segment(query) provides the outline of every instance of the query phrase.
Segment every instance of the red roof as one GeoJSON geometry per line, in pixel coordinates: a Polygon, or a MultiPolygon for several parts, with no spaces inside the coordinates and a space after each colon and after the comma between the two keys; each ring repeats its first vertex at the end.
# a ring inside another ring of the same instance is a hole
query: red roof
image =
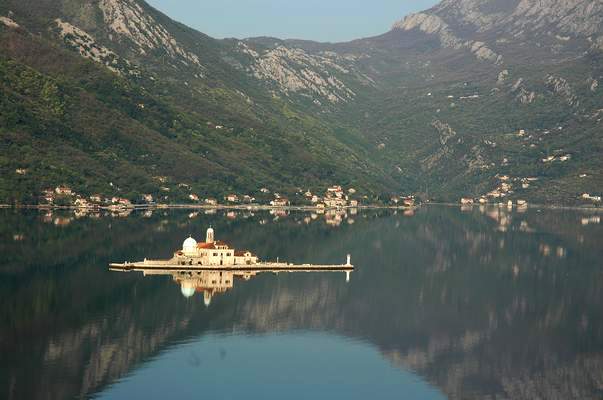
{"type": "Polygon", "coordinates": [[[238,250],[240,251],[235,251],[234,255],[238,257],[243,257],[247,254],[245,253],[250,253],[250,254],[252,253],[247,250],[238,250]]]}
{"type": "Polygon", "coordinates": [[[231,247],[226,243],[222,241],[216,241],[212,243],[198,243],[197,247],[200,249],[216,249],[217,246],[226,246],[229,248],[231,247]]]}

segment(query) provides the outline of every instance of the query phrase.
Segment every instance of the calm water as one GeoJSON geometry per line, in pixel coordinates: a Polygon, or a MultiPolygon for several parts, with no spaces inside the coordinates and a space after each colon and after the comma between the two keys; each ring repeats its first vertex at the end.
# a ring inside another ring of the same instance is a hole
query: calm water
{"type": "Polygon", "coordinates": [[[267,213],[224,215],[170,211],[115,217],[0,210],[0,399],[60,399],[83,398],[114,399],[212,398],[295,399],[322,398],[363,399],[603,399],[603,227],[600,214],[572,211],[518,211],[429,207],[410,215],[386,212],[326,217],[300,213],[278,216],[267,213]],[[208,307],[201,292],[186,299],[172,277],[108,271],[108,263],[147,258],[169,258],[189,234],[201,239],[210,223],[215,228],[217,238],[254,251],[264,259],[277,259],[300,263],[343,263],[348,252],[357,269],[346,284],[345,273],[262,274],[247,280],[236,280],[232,289],[213,296],[208,307]]]}

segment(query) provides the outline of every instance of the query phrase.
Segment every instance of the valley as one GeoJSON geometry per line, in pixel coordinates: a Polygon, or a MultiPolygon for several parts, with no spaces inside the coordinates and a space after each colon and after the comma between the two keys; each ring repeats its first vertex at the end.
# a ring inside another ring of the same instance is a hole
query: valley
{"type": "Polygon", "coordinates": [[[334,44],[272,38],[214,39],[176,22],[139,0],[45,0],[38,2],[9,0],[0,5],[0,127],[2,155],[0,159],[0,203],[37,205],[44,190],[65,184],[84,195],[118,196],[137,202],[147,193],[166,202],[190,201],[190,195],[221,198],[231,193],[253,196],[265,187],[291,197],[299,191],[321,192],[333,184],[354,188],[367,203],[387,202],[393,196],[415,195],[422,200],[458,202],[460,197],[487,198],[490,203],[522,199],[542,204],[590,206],[601,204],[582,195],[601,196],[603,136],[603,30],[603,6],[596,1],[522,0],[445,0],[433,8],[401,19],[381,36],[334,44]]]}

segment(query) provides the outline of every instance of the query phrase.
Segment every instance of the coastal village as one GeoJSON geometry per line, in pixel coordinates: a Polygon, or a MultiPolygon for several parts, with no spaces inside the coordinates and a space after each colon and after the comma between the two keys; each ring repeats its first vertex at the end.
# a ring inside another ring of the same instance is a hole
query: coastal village
{"type": "Polygon", "coordinates": [[[144,194],[136,201],[123,197],[114,196],[108,197],[98,194],[87,196],[78,193],[66,184],[43,190],[36,207],[46,212],[41,218],[44,222],[58,226],[67,226],[75,219],[83,217],[98,218],[106,215],[125,218],[135,212],[146,218],[150,218],[157,212],[171,208],[190,209],[189,218],[193,219],[202,214],[209,215],[222,214],[227,220],[244,219],[257,216],[256,211],[268,211],[257,220],[261,225],[287,218],[297,211],[306,211],[303,215],[299,214],[296,220],[301,224],[309,224],[322,219],[328,226],[335,227],[354,224],[361,209],[378,208],[391,208],[403,212],[404,216],[413,216],[416,208],[420,203],[411,195],[387,196],[381,204],[370,203],[368,197],[359,194],[356,189],[335,185],[328,187],[321,193],[315,193],[310,190],[299,190],[292,195],[288,196],[262,186],[255,194],[243,194],[233,193],[225,195],[220,199],[213,197],[204,197],[191,193],[186,202],[172,203],[162,202],[151,194],[144,194]],[[71,214],[55,211],[70,210],[71,214]]]}
{"type": "MultiPolygon", "coordinates": [[[[310,190],[299,189],[292,197],[276,192],[264,187],[260,188],[255,194],[228,193],[220,199],[212,197],[204,197],[194,193],[189,193],[187,201],[172,203],[167,195],[157,198],[151,194],[143,194],[136,200],[117,196],[107,197],[97,194],[86,196],[79,194],[69,186],[61,185],[43,191],[39,199],[39,207],[58,207],[102,209],[117,211],[133,208],[147,208],[152,207],[163,208],[173,206],[201,207],[206,208],[218,207],[239,208],[257,207],[268,208],[288,208],[292,207],[319,210],[341,209],[366,207],[371,205],[367,196],[360,196],[354,188],[345,189],[339,185],[330,186],[322,193],[315,193],[310,190]]],[[[415,196],[392,196],[388,205],[394,207],[415,207],[415,196]]],[[[180,188],[191,189],[187,184],[178,184],[180,188]]],[[[162,191],[169,192],[168,188],[162,187],[162,191]]]]}
{"type": "MultiPolygon", "coordinates": [[[[304,209],[321,211],[381,207],[411,209],[423,203],[414,195],[394,195],[376,202],[365,195],[361,197],[353,187],[345,189],[340,185],[332,185],[321,193],[299,189],[291,197],[263,187],[252,194],[228,193],[220,199],[213,197],[206,197],[190,192],[186,201],[171,202],[169,196],[156,197],[152,194],[143,194],[137,199],[116,196],[106,197],[100,194],[86,196],[79,194],[67,185],[61,185],[54,188],[44,189],[38,201],[38,208],[65,208],[107,210],[114,212],[121,212],[138,208],[168,208],[172,207],[249,209],[253,208],[272,209],[304,209]]],[[[476,197],[466,196],[460,198],[460,205],[465,206],[493,204],[500,206],[523,208],[528,206],[528,201],[517,197],[516,189],[524,190],[539,181],[539,177],[511,177],[507,175],[496,175],[497,184],[495,188],[484,194],[476,197]]],[[[598,193],[582,193],[576,198],[578,205],[598,207],[602,205],[602,196],[598,193]]],[[[179,183],[178,187],[190,190],[189,185],[179,183]]],[[[162,192],[169,192],[168,188],[162,187],[162,192]]],[[[431,200],[424,200],[427,204],[431,200]]]]}

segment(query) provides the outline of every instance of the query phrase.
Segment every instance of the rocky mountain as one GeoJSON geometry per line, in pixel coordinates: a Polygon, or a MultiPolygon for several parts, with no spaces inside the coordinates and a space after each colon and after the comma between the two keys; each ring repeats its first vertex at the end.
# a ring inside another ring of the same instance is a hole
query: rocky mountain
{"type": "Polygon", "coordinates": [[[382,158],[391,174],[413,190],[429,192],[430,196],[452,199],[464,193],[469,196],[491,195],[490,200],[526,198],[540,202],[579,203],[579,194],[595,191],[602,184],[601,165],[598,159],[602,149],[601,122],[603,99],[599,84],[603,78],[601,39],[603,32],[603,3],[594,1],[546,1],[446,0],[429,10],[408,16],[394,24],[391,30],[384,35],[320,49],[351,53],[361,59],[357,68],[377,83],[376,89],[353,106],[341,110],[342,119],[352,121],[382,154],[382,158]],[[507,188],[499,190],[507,179],[507,188]]]}
{"type": "Polygon", "coordinates": [[[352,132],[346,134],[338,124],[322,120],[287,100],[287,92],[315,95],[326,103],[350,100],[354,94],[335,77],[323,72],[313,72],[330,63],[335,68],[342,68],[330,59],[291,54],[296,69],[305,64],[307,69],[278,75],[273,62],[278,56],[264,55],[257,59],[240,44],[235,52],[230,43],[218,41],[175,22],[138,0],[55,0],[38,2],[7,1],[0,4],[0,83],[2,87],[0,130],[2,137],[0,196],[2,202],[35,202],[42,189],[65,183],[81,194],[121,195],[138,201],[146,193],[165,201],[187,200],[190,192],[208,196],[219,196],[228,192],[252,193],[265,186],[288,194],[302,188],[322,187],[336,183],[350,185],[365,193],[377,192],[394,182],[384,180],[379,166],[369,160],[363,138],[352,132]],[[237,59],[248,62],[244,67],[237,59]]]}
{"type": "Polygon", "coordinates": [[[600,83],[603,79],[603,4],[590,0],[445,0],[431,9],[405,17],[380,36],[335,44],[265,38],[216,40],[173,21],[140,0],[67,0],[38,2],[9,0],[0,5],[0,23],[3,97],[2,130],[4,157],[0,162],[2,199],[10,201],[31,199],[42,187],[62,183],[97,192],[150,192],[175,199],[187,197],[186,186],[200,193],[217,194],[232,190],[249,191],[268,185],[286,192],[302,186],[316,188],[332,183],[352,184],[368,195],[414,192],[436,200],[458,200],[458,196],[489,196],[494,201],[523,198],[540,202],[585,204],[578,196],[603,188],[601,120],[603,101],[600,83]],[[165,177],[170,185],[159,185],[155,177],[165,177]]]}

